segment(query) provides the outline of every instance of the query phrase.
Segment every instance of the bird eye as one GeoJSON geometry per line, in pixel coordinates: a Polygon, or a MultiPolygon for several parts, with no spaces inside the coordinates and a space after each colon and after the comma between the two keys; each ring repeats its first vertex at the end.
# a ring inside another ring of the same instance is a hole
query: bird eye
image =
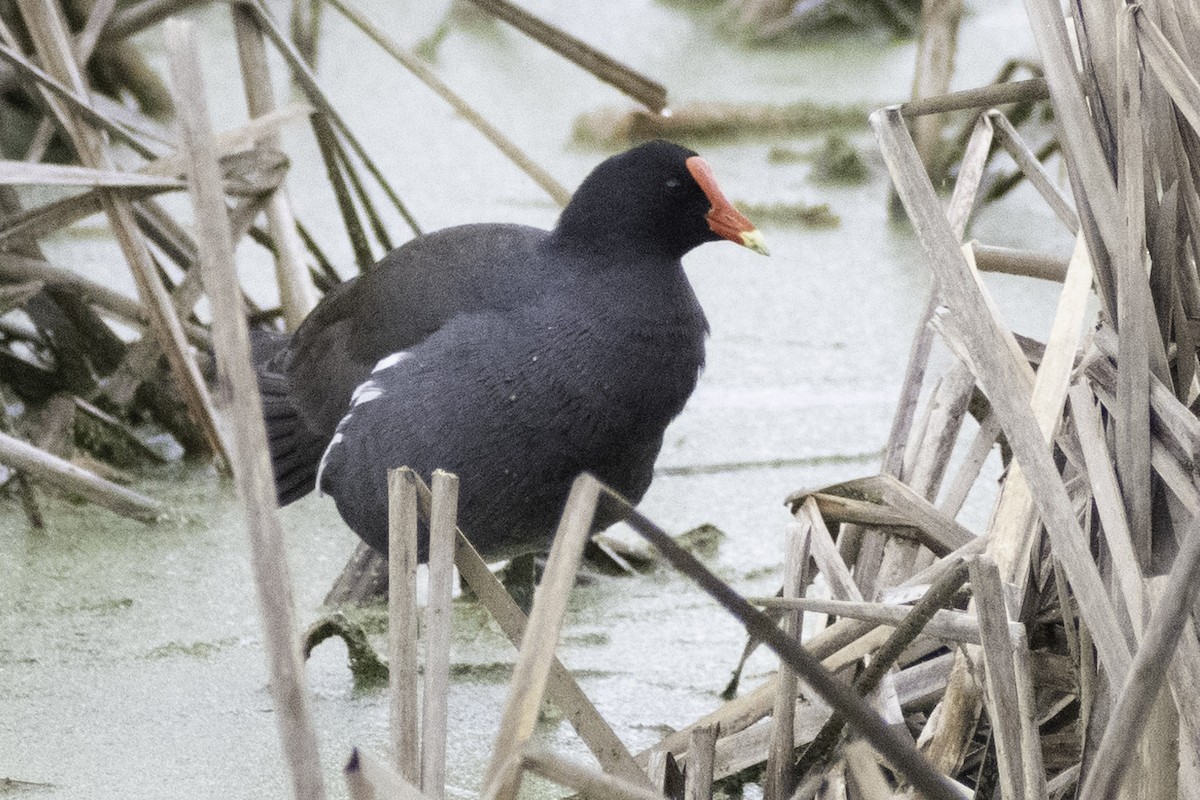
{"type": "Polygon", "coordinates": [[[666,181],[666,187],[671,189],[678,188],[681,183],[679,179],[675,178],[671,178],[666,181]]]}

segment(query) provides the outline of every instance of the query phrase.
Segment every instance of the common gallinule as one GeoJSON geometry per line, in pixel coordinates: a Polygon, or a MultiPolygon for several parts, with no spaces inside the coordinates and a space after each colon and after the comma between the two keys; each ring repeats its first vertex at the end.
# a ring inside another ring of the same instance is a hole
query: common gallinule
{"type": "Polygon", "coordinates": [[[511,224],[469,224],[422,236],[393,251],[372,268],[330,291],[289,340],[260,341],[259,374],[279,500],[286,505],[316,487],[334,498],[342,518],[369,546],[387,550],[386,470],[408,464],[427,478],[438,467],[460,476],[460,526],[483,555],[496,558],[547,547],[574,477],[587,470],[636,503],[646,492],[667,424],[682,410],[703,365],[707,322],[681,266],[681,256],[700,244],[724,238],[766,254],[763,237],[723,196],[707,163],[693,151],[657,140],[604,160],[584,181],[552,231],[511,224]]]}

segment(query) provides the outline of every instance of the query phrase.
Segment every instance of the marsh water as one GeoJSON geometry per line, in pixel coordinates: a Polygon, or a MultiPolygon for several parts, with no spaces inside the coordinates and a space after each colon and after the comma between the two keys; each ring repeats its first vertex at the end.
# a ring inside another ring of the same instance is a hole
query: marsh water
{"type": "MultiPolygon", "coordinates": [[[[177,464],[139,478],[136,488],[165,500],[173,511],[168,520],[149,527],[62,500],[48,503],[49,529],[32,532],[14,501],[0,505],[0,795],[66,798],[239,797],[280,798],[288,795],[265,676],[262,642],[248,566],[246,538],[232,485],[208,468],[177,464]]],[[[768,594],[778,589],[790,491],[876,473],[929,276],[910,228],[886,220],[886,176],[865,123],[848,138],[865,153],[871,177],[859,186],[827,186],[809,181],[810,163],[771,163],[769,148],[816,149],[822,139],[749,139],[699,144],[734,203],[828,203],[841,225],[818,230],[761,222],[773,254],[768,260],[728,244],[706,245],[684,261],[712,326],[706,371],[686,410],[670,428],[643,511],[671,532],[711,523],[727,535],[708,563],[743,593],[768,594]]],[[[742,49],[717,33],[715,5],[624,0],[581,6],[540,1],[526,4],[667,85],[674,105],[695,101],[824,102],[876,107],[907,98],[916,45],[881,34],[834,35],[774,48],[742,49]]],[[[618,733],[635,752],[715,707],[745,640],[738,626],[687,581],[664,569],[637,578],[595,577],[575,590],[559,653],[618,733]]],[[[332,12],[326,11],[319,66],[322,83],[427,229],[485,219],[551,226],[557,210],[539,189],[432,95],[332,12]]],[[[626,100],[511,29],[474,19],[457,19],[438,48],[438,73],[569,187],[607,153],[570,143],[574,116],[626,100]]],[[[457,602],[448,771],[452,795],[475,791],[491,747],[515,652],[479,607],[457,602]]],[[[331,797],[345,796],[339,772],[353,744],[386,751],[387,701],[383,689],[356,689],[340,641],[318,646],[306,669],[331,797]]],[[[328,499],[310,496],[282,511],[299,619],[304,626],[322,614],[321,601],[355,543],[328,499]]],[[[1010,58],[1035,56],[1020,3],[971,3],[962,27],[955,89],[983,84],[1010,58]]],[[[298,211],[342,265],[352,261],[311,139],[300,126],[286,136],[294,164],[290,187],[298,211]]],[[[1023,188],[977,217],[972,235],[990,243],[1069,253],[1069,243],[1031,191],[1023,188]]],[[[227,10],[216,6],[197,13],[218,127],[232,127],[244,118],[227,10]]],[[[48,245],[52,258],[133,292],[99,219],[48,245]]],[[[988,275],[987,284],[1022,333],[1044,337],[1055,294],[1051,284],[988,275]]],[[[435,31],[446,4],[396,4],[375,0],[360,7],[399,40],[410,46],[435,31]]],[[[245,246],[239,264],[252,295],[271,303],[270,264],[261,250],[245,246]]],[[[562,751],[587,755],[568,725],[549,715],[537,734],[562,751]]],[[[985,524],[990,498],[985,478],[961,518],[977,531],[985,524]]],[[[775,667],[762,653],[749,666],[744,684],[751,687],[775,667]]],[[[156,61],[164,59],[161,38],[153,30],[140,40],[156,61]]]]}

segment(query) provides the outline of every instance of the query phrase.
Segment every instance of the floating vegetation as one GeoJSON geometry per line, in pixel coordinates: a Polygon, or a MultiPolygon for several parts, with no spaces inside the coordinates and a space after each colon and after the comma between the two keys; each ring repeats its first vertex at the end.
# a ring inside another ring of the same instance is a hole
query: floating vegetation
{"type": "Polygon", "coordinates": [[[810,135],[832,131],[862,129],[866,119],[866,109],[852,106],[803,102],[779,106],[760,104],[710,103],[690,104],[671,108],[669,113],[658,114],[640,110],[607,109],[589,113],[577,118],[573,127],[573,138],[577,143],[589,146],[609,148],[623,147],[631,143],[658,138],[698,142],[747,137],[768,137],[810,135]]]}
{"type": "Polygon", "coordinates": [[[915,0],[779,0],[728,0],[726,18],[734,34],[747,42],[760,43],[776,42],[787,37],[806,37],[835,30],[853,31],[860,36],[877,29],[903,38],[917,35],[921,4],[915,0]]]}
{"type": "Polygon", "coordinates": [[[59,604],[57,610],[63,613],[90,612],[104,614],[119,612],[134,606],[134,598],[123,597],[90,601],[81,601],[69,604],[59,604]]]}
{"type": "Polygon", "coordinates": [[[505,662],[471,663],[458,662],[451,665],[449,675],[456,679],[463,679],[478,684],[484,683],[488,684],[501,685],[505,683],[511,678],[512,670],[512,663],[505,662]]]}
{"type": "Polygon", "coordinates": [[[350,668],[356,687],[363,688],[386,684],[388,680],[388,669],[369,642],[364,626],[352,620],[340,612],[334,612],[318,620],[311,625],[302,638],[303,655],[307,658],[315,647],[330,638],[339,638],[346,644],[350,668]]]}
{"type": "Polygon", "coordinates": [[[813,165],[812,176],[815,181],[834,184],[856,184],[864,182],[869,177],[869,171],[858,150],[841,136],[829,136],[825,141],[824,145],[812,155],[813,165]]]}
{"type": "Polygon", "coordinates": [[[811,160],[809,153],[789,147],[774,145],[768,150],[767,159],[769,163],[776,164],[789,164],[802,163],[811,160]]]}
{"type": "Polygon", "coordinates": [[[828,204],[784,203],[761,204],[741,202],[737,205],[748,215],[753,218],[771,222],[778,225],[795,225],[810,228],[837,228],[841,222],[840,217],[829,208],[828,204]]]}
{"type": "Polygon", "coordinates": [[[869,176],[869,170],[859,151],[842,136],[834,134],[827,137],[820,148],[803,150],[782,146],[771,146],[766,157],[769,163],[781,165],[804,163],[812,163],[811,178],[816,182],[830,184],[856,184],[864,182],[869,176]]]}
{"type": "Polygon", "coordinates": [[[704,523],[675,537],[676,543],[682,548],[695,556],[710,559],[715,557],[721,544],[726,540],[727,536],[721,529],[710,523],[704,523]]]}
{"type": "Polygon", "coordinates": [[[170,642],[151,649],[144,657],[148,659],[158,659],[173,658],[181,656],[191,658],[206,659],[211,657],[224,648],[234,644],[235,640],[230,639],[216,642],[195,642],[188,644],[177,642],[170,642]]]}
{"type": "Polygon", "coordinates": [[[51,793],[57,791],[59,787],[52,783],[26,781],[3,777],[0,781],[0,794],[26,795],[51,793]]]}

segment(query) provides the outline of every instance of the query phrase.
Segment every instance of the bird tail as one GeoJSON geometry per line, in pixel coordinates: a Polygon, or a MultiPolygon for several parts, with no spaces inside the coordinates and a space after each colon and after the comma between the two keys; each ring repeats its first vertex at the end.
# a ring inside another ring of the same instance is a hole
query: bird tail
{"type": "Polygon", "coordinates": [[[285,373],[287,335],[272,332],[252,336],[253,359],[259,387],[278,501],[280,505],[286,505],[308,494],[314,487],[318,465],[327,442],[307,426],[294,406],[290,396],[289,383],[285,373]]]}

